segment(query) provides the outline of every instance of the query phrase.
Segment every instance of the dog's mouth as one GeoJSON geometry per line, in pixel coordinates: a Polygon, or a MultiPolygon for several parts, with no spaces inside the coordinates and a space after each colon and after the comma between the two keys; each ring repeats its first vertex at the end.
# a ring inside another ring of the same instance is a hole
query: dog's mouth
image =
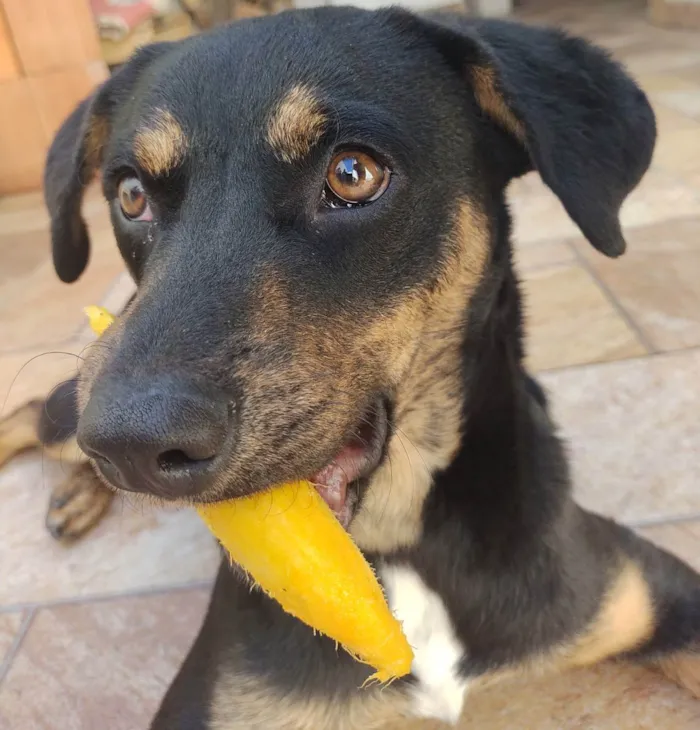
{"type": "Polygon", "coordinates": [[[331,461],[312,476],[310,480],[343,527],[347,529],[354,515],[363,489],[382,460],[389,434],[389,419],[387,403],[383,400],[378,400],[365,414],[341,449],[331,461]]]}

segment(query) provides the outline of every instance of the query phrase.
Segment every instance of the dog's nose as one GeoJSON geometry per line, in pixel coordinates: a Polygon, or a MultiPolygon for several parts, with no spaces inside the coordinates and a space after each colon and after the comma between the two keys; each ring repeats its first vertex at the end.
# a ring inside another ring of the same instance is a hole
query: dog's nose
{"type": "Polygon", "coordinates": [[[168,499],[196,496],[205,490],[213,480],[222,462],[229,435],[229,401],[219,393],[210,392],[192,382],[168,377],[144,382],[112,378],[96,383],[78,425],[78,442],[83,451],[92,458],[106,479],[115,486],[131,491],[149,493],[168,499]]]}

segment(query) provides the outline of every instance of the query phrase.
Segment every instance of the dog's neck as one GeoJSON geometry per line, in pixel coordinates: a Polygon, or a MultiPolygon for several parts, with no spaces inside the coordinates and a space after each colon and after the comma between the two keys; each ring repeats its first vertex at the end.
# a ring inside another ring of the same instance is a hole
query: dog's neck
{"type": "Polygon", "coordinates": [[[472,285],[475,264],[472,251],[455,265],[451,293],[442,299],[434,316],[429,317],[409,372],[400,389],[394,432],[388,445],[386,459],[371,480],[349,530],[359,546],[369,552],[389,553],[418,544],[424,531],[426,501],[435,489],[442,490],[443,476],[460,457],[477,434],[488,428],[492,410],[508,421],[503,427],[508,429],[520,416],[514,392],[524,392],[526,377],[521,362],[519,293],[512,267],[508,239],[509,221],[503,205],[500,228],[492,232],[496,242],[490,250],[489,261],[477,286],[472,285]]]}

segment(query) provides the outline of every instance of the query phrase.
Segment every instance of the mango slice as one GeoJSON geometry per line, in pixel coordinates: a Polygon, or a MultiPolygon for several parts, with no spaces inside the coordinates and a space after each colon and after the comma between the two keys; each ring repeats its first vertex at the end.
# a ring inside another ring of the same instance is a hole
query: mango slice
{"type": "MultiPolygon", "coordinates": [[[[198,507],[198,513],[235,562],[245,570],[257,584],[287,612],[340,644],[357,660],[370,665],[378,671],[368,679],[386,682],[409,673],[413,659],[413,652],[404,635],[400,624],[390,611],[381,588],[370,565],[310,482],[300,481],[285,484],[250,496],[198,507]]],[[[101,335],[115,319],[102,307],[90,306],[85,311],[96,334],[101,335]]]]}
{"type": "Polygon", "coordinates": [[[374,667],[378,671],[370,678],[383,682],[405,675],[410,671],[413,654],[399,624],[390,611],[381,588],[369,564],[310,482],[300,481],[277,486],[268,491],[220,503],[198,506],[199,514],[236,563],[246,570],[259,586],[282,606],[284,610],[339,643],[355,658],[374,667]]]}
{"type": "Polygon", "coordinates": [[[90,305],[84,308],[84,312],[88,318],[90,326],[93,331],[99,338],[110,325],[114,322],[115,318],[110,312],[104,308],[96,305],[90,305]]]}

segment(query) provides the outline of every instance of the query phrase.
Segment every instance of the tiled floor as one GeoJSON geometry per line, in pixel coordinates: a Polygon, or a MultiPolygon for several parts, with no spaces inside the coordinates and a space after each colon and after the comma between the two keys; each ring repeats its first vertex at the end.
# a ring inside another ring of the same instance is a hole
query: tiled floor
{"type": "MultiPolygon", "coordinates": [[[[555,199],[533,174],[512,186],[517,261],[526,290],[531,364],[552,394],[556,415],[571,446],[578,496],[583,504],[623,520],[700,568],[700,137],[700,34],[655,29],[645,22],[642,2],[631,2],[554,4],[554,11],[527,2],[519,14],[531,22],[560,23],[601,43],[627,64],[650,95],[657,112],[660,137],[653,168],[622,211],[630,252],[617,262],[604,259],[587,245],[555,199]]],[[[27,454],[0,472],[0,730],[143,730],[197,628],[216,560],[213,544],[194,514],[151,511],[122,502],[86,541],[67,549],[53,542],[42,526],[48,487],[62,476],[61,466],[27,454]]],[[[98,301],[115,308],[131,288],[122,273],[102,203],[96,194],[88,198],[87,213],[93,232],[94,251],[88,275],[71,288],[56,282],[48,256],[47,220],[38,196],[0,200],[0,403],[4,414],[29,397],[39,395],[76,369],[76,356],[90,340],[80,309],[84,304],[98,301]]],[[[494,689],[470,698],[463,730],[688,730],[700,728],[700,704],[647,670],[611,665],[558,678],[494,689]]]]}

